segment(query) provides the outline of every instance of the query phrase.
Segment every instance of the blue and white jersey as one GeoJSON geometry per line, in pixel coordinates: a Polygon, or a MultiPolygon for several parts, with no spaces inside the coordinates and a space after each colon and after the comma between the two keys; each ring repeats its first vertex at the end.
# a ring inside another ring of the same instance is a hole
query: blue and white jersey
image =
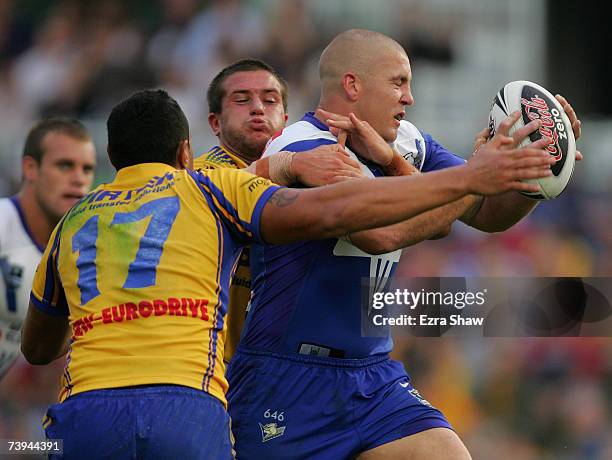
{"type": "MultiPolygon", "coordinates": [[[[314,354],[342,358],[360,358],[389,352],[392,347],[391,337],[362,337],[361,312],[362,278],[375,278],[372,289],[381,290],[393,273],[401,254],[401,250],[381,255],[369,255],[343,239],[328,239],[284,245],[252,245],[251,266],[253,283],[251,304],[239,347],[284,354],[314,354]]],[[[393,147],[418,168],[425,172],[462,164],[464,160],[446,149],[408,122],[402,121],[393,147]]],[[[299,121],[289,126],[268,144],[264,156],[269,156],[283,150],[298,152],[337,142],[326,126],[309,112],[299,121]]],[[[347,152],[362,163],[362,169],[367,176],[376,177],[383,175],[378,166],[360,159],[347,148],[347,152]]]]}
{"type": "Polygon", "coordinates": [[[16,196],[0,199],[0,349],[0,379],[5,374],[20,354],[20,331],[22,323],[26,315],[29,303],[29,295],[36,268],[42,256],[44,248],[39,246],[34,240],[31,231],[26,222],[22,208],[16,196]]]}

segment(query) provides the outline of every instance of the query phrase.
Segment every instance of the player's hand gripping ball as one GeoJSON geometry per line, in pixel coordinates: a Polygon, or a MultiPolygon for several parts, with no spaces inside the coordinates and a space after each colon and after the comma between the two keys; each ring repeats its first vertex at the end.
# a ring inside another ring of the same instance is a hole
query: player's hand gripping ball
{"type": "Polygon", "coordinates": [[[514,81],[505,85],[497,94],[493,102],[489,117],[490,138],[494,135],[500,123],[513,112],[519,110],[522,116],[509,132],[510,136],[517,130],[531,121],[537,119],[541,120],[541,127],[522,142],[521,147],[545,137],[552,139],[545,149],[555,158],[556,163],[551,166],[553,175],[544,178],[528,180],[527,182],[540,184],[541,193],[520,192],[529,197],[540,200],[553,199],[563,192],[571,178],[576,158],[576,142],[570,121],[563,108],[551,93],[537,84],[527,81],[514,81]]]}

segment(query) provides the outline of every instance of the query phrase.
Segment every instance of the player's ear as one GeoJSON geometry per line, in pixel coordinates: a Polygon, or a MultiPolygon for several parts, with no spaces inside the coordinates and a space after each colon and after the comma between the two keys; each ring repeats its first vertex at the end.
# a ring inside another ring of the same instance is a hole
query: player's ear
{"type": "Polygon", "coordinates": [[[343,75],[342,82],[342,86],[346,97],[352,102],[357,101],[359,94],[361,90],[361,84],[358,77],[352,73],[348,72],[343,75]]]}
{"type": "Polygon", "coordinates": [[[180,142],[177,148],[177,166],[181,169],[193,169],[193,157],[190,144],[190,141],[187,139],[180,142]]]}
{"type": "Polygon", "coordinates": [[[25,182],[33,182],[37,180],[39,172],[39,163],[32,157],[27,155],[22,158],[22,172],[25,182]]]}
{"type": "Polygon", "coordinates": [[[114,168],[117,170],[119,170],[119,169],[115,164],[113,158],[114,158],[111,154],[109,146],[107,144],[107,153],[109,160],[114,168]]]}
{"type": "Polygon", "coordinates": [[[220,130],[220,126],[219,119],[216,113],[211,112],[210,114],[209,112],[208,119],[209,125],[212,131],[215,136],[219,136],[220,130]]]}

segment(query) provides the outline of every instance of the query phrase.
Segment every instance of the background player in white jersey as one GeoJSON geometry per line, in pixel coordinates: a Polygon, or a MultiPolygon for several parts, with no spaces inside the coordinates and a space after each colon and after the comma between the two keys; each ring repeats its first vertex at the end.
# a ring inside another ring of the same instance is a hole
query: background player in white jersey
{"type": "Polygon", "coordinates": [[[95,164],[95,150],[90,136],[84,126],[75,119],[55,117],[41,121],[31,128],[25,142],[22,161],[22,184],[17,194],[0,200],[0,287],[5,287],[0,292],[0,379],[19,355],[20,329],[27,310],[34,272],[53,229],[65,212],[84,196],[92,184],[95,164]]]}
{"type": "MultiPolygon", "coordinates": [[[[361,323],[361,281],[365,276],[382,282],[391,276],[401,248],[443,232],[459,217],[482,230],[499,231],[522,219],[533,208],[533,202],[515,193],[483,199],[472,195],[395,225],[349,235],[349,240],[329,240],[281,246],[255,246],[252,251],[253,299],[238,351],[228,370],[230,386],[228,397],[239,454],[249,458],[285,458],[290,451],[291,458],[414,458],[467,459],[469,454],[442,414],[418,395],[401,364],[387,358],[392,346],[391,337],[362,337],[361,323]],[[368,253],[381,254],[372,258],[368,253]]],[[[280,151],[300,151],[338,142],[325,123],[349,131],[348,149],[366,158],[370,152],[366,137],[373,131],[406,155],[411,154],[424,172],[461,165],[464,161],[402,119],[406,108],[414,102],[410,87],[412,75],[408,57],[400,45],[388,37],[369,31],[352,30],[339,35],[324,51],[320,61],[321,93],[320,106],[330,112],[308,113],[271,142],[263,156],[280,151]]],[[[540,126],[536,120],[517,132],[515,143],[540,126]]],[[[364,161],[364,174],[382,176],[380,167],[364,161]]],[[[504,129],[519,119],[515,113],[504,129]]],[[[388,161],[393,161],[392,148],[387,148],[388,161]]],[[[492,139],[491,145],[498,145],[502,138],[492,139]]],[[[580,126],[574,113],[573,124],[580,126]]]]}

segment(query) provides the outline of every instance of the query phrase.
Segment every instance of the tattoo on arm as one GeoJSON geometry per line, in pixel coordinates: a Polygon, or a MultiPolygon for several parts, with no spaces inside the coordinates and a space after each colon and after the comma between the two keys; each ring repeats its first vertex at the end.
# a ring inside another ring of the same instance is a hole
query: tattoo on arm
{"type": "Polygon", "coordinates": [[[284,207],[288,206],[292,204],[296,201],[299,196],[300,192],[298,190],[284,189],[280,189],[271,196],[268,202],[273,204],[278,207],[284,207]]]}

